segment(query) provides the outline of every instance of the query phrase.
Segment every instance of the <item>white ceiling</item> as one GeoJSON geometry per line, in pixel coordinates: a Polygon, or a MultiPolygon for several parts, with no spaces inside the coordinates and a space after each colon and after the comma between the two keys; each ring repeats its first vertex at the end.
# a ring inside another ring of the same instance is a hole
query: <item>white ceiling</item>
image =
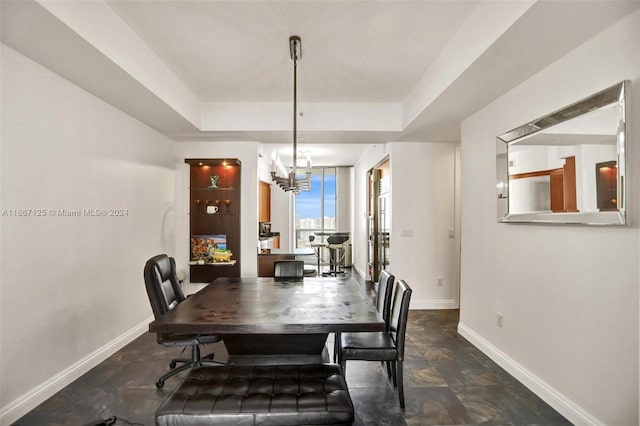
{"type": "Polygon", "coordinates": [[[289,35],[299,35],[302,40],[302,59],[298,66],[299,102],[398,102],[404,99],[448,40],[454,35],[475,6],[475,1],[438,2],[424,1],[403,2],[249,1],[187,1],[177,2],[108,0],[108,4],[151,48],[203,102],[290,102],[292,89],[292,62],[289,55],[289,35]]]}
{"type": "Polygon", "coordinates": [[[459,142],[459,122],[639,7],[638,0],[595,1],[405,1],[401,0],[343,1],[285,1],[149,0],[145,1],[97,0],[87,1],[1,0],[0,11],[2,42],[176,140],[257,141],[267,144],[291,144],[292,63],[288,49],[288,36],[295,34],[302,37],[302,59],[299,63],[299,108],[298,127],[306,145],[326,148],[329,158],[340,158],[340,164],[354,164],[366,144],[402,141],[459,142]]]}

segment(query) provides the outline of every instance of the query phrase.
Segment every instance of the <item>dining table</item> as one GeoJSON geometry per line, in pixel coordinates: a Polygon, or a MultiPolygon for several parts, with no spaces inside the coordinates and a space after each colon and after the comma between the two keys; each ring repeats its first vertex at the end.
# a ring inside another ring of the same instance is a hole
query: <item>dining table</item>
{"type": "Polygon", "coordinates": [[[279,364],[328,362],[329,358],[326,343],[329,333],[352,332],[385,331],[385,323],[370,299],[364,292],[364,286],[355,279],[338,277],[307,277],[299,279],[281,279],[270,277],[230,277],[216,279],[198,292],[189,297],[169,312],[149,324],[149,331],[154,333],[215,334],[220,335],[228,351],[230,364],[279,364]]]}

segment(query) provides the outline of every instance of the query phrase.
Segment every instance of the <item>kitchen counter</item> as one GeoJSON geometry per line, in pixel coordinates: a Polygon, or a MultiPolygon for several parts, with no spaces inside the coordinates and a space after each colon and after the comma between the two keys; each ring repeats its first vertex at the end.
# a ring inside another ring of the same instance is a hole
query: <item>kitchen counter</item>
{"type": "Polygon", "coordinates": [[[312,248],[299,248],[292,251],[285,249],[277,249],[273,248],[275,249],[271,249],[270,253],[259,253],[258,256],[292,256],[293,259],[296,256],[314,255],[314,252],[312,248]]]}
{"type": "Polygon", "coordinates": [[[259,238],[260,241],[266,240],[271,238],[275,238],[280,236],[280,232],[274,232],[264,235],[260,235],[259,238]]]}
{"type": "Polygon", "coordinates": [[[271,253],[258,254],[258,277],[274,277],[274,262],[284,260],[300,260],[304,257],[309,256],[316,256],[312,248],[299,248],[292,251],[284,249],[271,249],[271,253]]]}

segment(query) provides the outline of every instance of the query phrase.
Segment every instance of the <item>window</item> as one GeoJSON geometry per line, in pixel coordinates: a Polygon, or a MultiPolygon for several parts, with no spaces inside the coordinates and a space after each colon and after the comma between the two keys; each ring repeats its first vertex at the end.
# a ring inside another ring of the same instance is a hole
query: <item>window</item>
{"type": "Polygon", "coordinates": [[[296,247],[308,247],[309,241],[309,236],[317,232],[330,231],[336,231],[336,168],[312,168],[312,189],[308,192],[303,191],[295,196],[295,225],[296,247]]]}

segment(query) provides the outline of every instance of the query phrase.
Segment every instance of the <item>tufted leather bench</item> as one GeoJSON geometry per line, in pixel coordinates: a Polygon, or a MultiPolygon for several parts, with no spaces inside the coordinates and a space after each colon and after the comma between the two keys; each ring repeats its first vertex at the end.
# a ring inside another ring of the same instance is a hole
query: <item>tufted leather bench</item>
{"type": "Polygon", "coordinates": [[[183,381],[156,411],[156,426],[196,425],[253,426],[324,425],[352,425],[354,418],[354,409],[340,365],[331,364],[312,365],[287,365],[200,367],[193,369],[183,381]]]}

